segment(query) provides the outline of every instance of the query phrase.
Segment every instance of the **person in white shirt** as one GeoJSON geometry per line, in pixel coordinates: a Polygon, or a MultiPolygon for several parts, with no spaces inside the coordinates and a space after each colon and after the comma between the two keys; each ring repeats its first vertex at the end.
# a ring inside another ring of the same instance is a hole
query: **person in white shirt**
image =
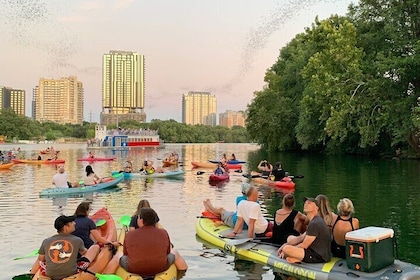
{"type": "Polygon", "coordinates": [[[56,186],[54,187],[61,188],[77,187],[80,185],[77,183],[73,183],[73,184],[68,181],[68,176],[66,172],[65,171],[64,165],[59,165],[57,169],[57,173],[53,176],[52,180],[52,184],[56,186]]]}
{"type": "Polygon", "coordinates": [[[237,220],[233,232],[225,236],[228,237],[233,237],[242,232],[244,221],[248,227],[248,237],[250,238],[259,237],[264,237],[267,233],[272,231],[273,224],[267,221],[262,215],[261,208],[259,203],[257,203],[258,197],[258,191],[256,187],[250,186],[246,191],[247,200],[239,202],[237,210],[237,220]]]}

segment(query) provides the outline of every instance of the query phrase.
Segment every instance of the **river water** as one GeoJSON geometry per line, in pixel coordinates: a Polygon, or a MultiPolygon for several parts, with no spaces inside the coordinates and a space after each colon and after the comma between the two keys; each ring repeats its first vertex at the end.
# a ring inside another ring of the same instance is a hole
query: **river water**
{"type": "MultiPolygon", "coordinates": [[[[204,161],[221,157],[223,153],[235,153],[237,158],[249,161],[243,166],[244,173],[256,167],[262,158],[274,162],[280,160],[291,175],[304,175],[302,179],[295,179],[296,187],[297,209],[302,210],[301,198],[322,193],[328,196],[334,209],[340,197],[349,197],[354,203],[361,226],[376,226],[393,228],[397,239],[397,258],[420,265],[420,203],[420,162],[340,156],[306,155],[283,153],[269,155],[262,152],[257,145],[219,143],[215,144],[179,144],[167,145],[166,149],[141,149],[125,151],[96,151],[97,156],[117,156],[114,162],[98,162],[92,164],[93,170],[101,176],[106,176],[113,170],[119,170],[127,157],[131,158],[137,167],[145,159],[154,160],[156,165],[171,152],[178,151],[186,173],[181,179],[166,179],[124,181],[115,189],[83,196],[55,199],[39,197],[39,191],[51,185],[51,178],[56,173],[55,166],[22,164],[14,165],[10,171],[0,171],[0,279],[10,279],[15,275],[28,272],[36,257],[13,261],[14,257],[23,256],[38,248],[43,239],[54,234],[53,221],[60,214],[72,215],[78,203],[90,199],[94,210],[107,206],[117,222],[122,215],[134,213],[139,199],[148,199],[159,215],[162,224],[168,231],[175,246],[186,259],[189,269],[183,279],[277,279],[270,267],[239,260],[216,249],[208,248],[196,239],[195,232],[196,217],[203,210],[202,201],[208,197],[215,205],[234,210],[234,198],[239,194],[241,184],[249,179],[236,172],[232,173],[230,181],[224,184],[213,186],[207,181],[211,170],[191,168],[191,161],[204,161]],[[203,175],[197,175],[197,171],[204,171],[203,175]]],[[[72,181],[81,180],[86,164],[75,159],[87,156],[86,144],[54,144],[54,149],[60,150],[59,157],[66,160],[66,171],[72,181]]],[[[283,194],[268,187],[260,186],[260,199],[270,217],[280,205],[283,194]]],[[[35,157],[39,150],[45,149],[47,145],[20,145],[23,157],[35,157]]],[[[1,150],[20,147],[17,145],[0,145],[1,150]]]]}

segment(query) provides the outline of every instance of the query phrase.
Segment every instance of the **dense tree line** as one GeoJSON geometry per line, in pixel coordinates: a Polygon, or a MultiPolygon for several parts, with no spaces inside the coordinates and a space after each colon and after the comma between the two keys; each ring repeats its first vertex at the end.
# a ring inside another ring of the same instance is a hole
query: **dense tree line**
{"type": "MultiPolygon", "coordinates": [[[[201,125],[188,125],[171,120],[167,121],[153,120],[149,123],[139,123],[135,121],[131,121],[120,123],[119,126],[125,128],[136,129],[140,128],[158,130],[160,137],[168,143],[211,143],[219,141],[234,143],[245,143],[249,142],[248,134],[245,128],[237,126],[230,128],[219,126],[213,127],[201,125]]],[[[0,110],[0,135],[7,136],[6,140],[10,142],[15,139],[24,140],[55,140],[59,138],[68,138],[87,139],[94,138],[95,134],[95,123],[85,123],[82,125],[72,125],[70,124],[62,125],[50,122],[41,123],[26,117],[15,114],[13,110],[9,109],[0,110]]],[[[109,126],[110,130],[117,126],[109,126]]]]}
{"type": "Polygon", "coordinates": [[[420,5],[418,0],[362,0],[356,5],[350,5],[346,17],[334,15],[323,21],[317,20],[303,33],[299,34],[281,50],[278,59],[265,75],[266,88],[254,93],[254,99],[248,106],[247,129],[252,139],[271,150],[304,150],[322,152],[377,155],[394,153],[398,147],[420,155],[420,99],[419,95],[420,79],[420,5]]]}

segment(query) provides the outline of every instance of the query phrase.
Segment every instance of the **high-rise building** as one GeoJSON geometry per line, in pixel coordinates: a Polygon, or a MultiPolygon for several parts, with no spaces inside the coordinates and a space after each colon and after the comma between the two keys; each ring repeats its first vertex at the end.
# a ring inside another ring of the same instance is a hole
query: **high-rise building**
{"type": "Polygon", "coordinates": [[[126,51],[110,51],[109,54],[103,54],[103,69],[102,92],[102,101],[101,124],[107,125],[129,120],[134,120],[140,122],[145,122],[147,116],[144,112],[145,92],[145,65],[144,56],[134,52],[126,51]]]}
{"type": "Polygon", "coordinates": [[[12,108],[11,109],[17,114],[23,116],[25,116],[25,90],[15,89],[8,87],[0,87],[0,109],[12,108]]]}
{"type": "Polygon", "coordinates": [[[34,101],[35,111],[34,119],[40,122],[44,122],[49,121],[61,124],[83,124],[83,116],[84,94],[83,85],[74,75],[69,77],[65,77],[58,79],[47,79],[41,78],[38,86],[35,87],[34,94],[34,101]]]}
{"type": "Polygon", "coordinates": [[[211,93],[207,92],[195,92],[191,91],[187,94],[183,94],[182,101],[182,122],[188,124],[194,125],[199,124],[214,126],[216,125],[216,114],[217,110],[216,105],[216,99],[215,95],[211,95],[211,93]]]}
{"type": "Polygon", "coordinates": [[[219,114],[219,125],[221,126],[225,126],[230,128],[234,126],[240,126],[245,127],[245,113],[242,111],[237,111],[227,110],[226,112],[219,114]]]}

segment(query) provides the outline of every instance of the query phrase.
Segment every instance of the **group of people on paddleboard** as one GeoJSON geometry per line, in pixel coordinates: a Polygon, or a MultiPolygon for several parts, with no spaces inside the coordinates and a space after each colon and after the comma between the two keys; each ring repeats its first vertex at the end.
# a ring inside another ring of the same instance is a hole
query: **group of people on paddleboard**
{"type": "Polygon", "coordinates": [[[359,220],[353,217],[354,209],[352,201],[347,198],[341,198],[337,205],[337,214],[331,210],[328,199],[325,195],[321,194],[316,197],[303,197],[304,208],[302,213],[294,209],[295,205],[295,198],[293,194],[286,194],[282,200],[282,207],[276,211],[273,222],[268,221],[262,214],[260,204],[258,200],[259,195],[257,187],[244,183],[241,188],[243,195],[236,197],[236,211],[229,211],[221,207],[214,207],[208,198],[203,201],[205,209],[204,215],[219,219],[216,225],[225,224],[233,229],[230,233],[226,234],[225,237],[234,238],[238,236],[252,238],[263,239],[280,246],[278,250],[278,256],[292,263],[298,262],[321,263],[330,261],[332,255],[336,257],[345,258],[345,234],[350,231],[359,229],[359,220]],[[244,229],[248,230],[246,236],[242,233],[244,229]]]}
{"type": "MultiPolygon", "coordinates": [[[[137,209],[131,220],[129,229],[122,244],[115,240],[109,240],[100,234],[99,228],[105,224],[105,220],[95,222],[89,217],[92,210],[90,202],[81,202],[72,216],[62,215],[56,218],[54,224],[57,234],[45,239],[38,250],[38,257],[31,269],[34,279],[50,280],[67,279],[96,279],[95,273],[114,274],[120,266],[129,272],[138,274],[143,277],[150,277],[167,270],[173,263],[179,271],[186,271],[188,267],[185,261],[171,244],[167,231],[158,225],[159,218],[156,212],[151,208],[148,200],[141,200],[137,209]],[[118,246],[123,246],[123,252],[117,252],[118,246]]],[[[112,234],[110,238],[117,238],[112,234]]]]}

